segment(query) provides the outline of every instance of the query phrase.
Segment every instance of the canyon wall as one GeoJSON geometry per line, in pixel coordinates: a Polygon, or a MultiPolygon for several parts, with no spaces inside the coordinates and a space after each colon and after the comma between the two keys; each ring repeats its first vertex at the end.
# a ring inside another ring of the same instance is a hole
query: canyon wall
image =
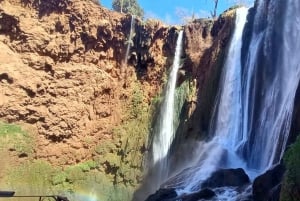
{"type": "Polygon", "coordinates": [[[33,151],[23,150],[17,153],[15,149],[8,147],[5,151],[10,156],[9,160],[12,164],[27,161],[41,160],[62,168],[92,160],[97,163],[97,170],[109,176],[111,183],[122,182],[129,185],[135,185],[140,179],[143,163],[143,156],[146,150],[149,125],[153,108],[153,99],[160,91],[166,79],[165,74],[170,65],[173,50],[176,40],[176,29],[171,29],[155,20],[144,22],[134,18],[134,36],[127,66],[125,59],[125,54],[129,37],[131,16],[108,10],[90,1],[75,0],[45,1],[6,0],[0,2],[0,45],[2,50],[0,54],[0,117],[3,122],[20,124],[24,127],[30,127],[34,144],[33,151]]]}
{"type": "MultiPolygon", "coordinates": [[[[129,37],[131,20],[131,16],[107,10],[92,1],[72,0],[1,0],[0,5],[0,118],[2,122],[19,124],[29,129],[33,145],[31,152],[25,149],[19,152],[10,147],[1,151],[9,156],[7,160],[13,164],[22,164],[29,161],[42,160],[63,170],[67,167],[90,161],[96,163],[93,169],[106,175],[112,184],[122,184],[135,187],[141,182],[144,163],[148,148],[148,137],[151,132],[151,123],[167,77],[167,72],[172,63],[178,31],[179,27],[169,27],[156,20],[142,21],[134,18],[134,31],[132,42],[129,37]],[[126,64],[125,54],[128,42],[133,44],[126,64]]],[[[195,20],[184,27],[184,63],[179,76],[180,83],[188,83],[189,94],[186,98],[182,109],[178,132],[180,137],[176,140],[201,138],[207,131],[226,48],[229,41],[234,20],[234,10],[229,10],[217,20],[195,20]]],[[[10,166],[1,164],[0,168],[8,170],[10,166]]],[[[61,184],[69,181],[65,178],[61,184]]]]}

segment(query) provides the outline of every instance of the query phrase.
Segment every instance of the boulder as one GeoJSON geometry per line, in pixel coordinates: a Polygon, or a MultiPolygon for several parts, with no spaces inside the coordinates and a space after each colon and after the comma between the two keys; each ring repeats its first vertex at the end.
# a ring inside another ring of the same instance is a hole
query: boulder
{"type": "Polygon", "coordinates": [[[172,200],[172,198],[176,198],[177,196],[177,192],[176,194],[175,188],[167,188],[165,189],[161,189],[157,190],[154,194],[150,195],[145,201],[163,201],[172,200]]]}
{"type": "Polygon", "coordinates": [[[284,165],[280,164],[274,167],[256,178],[253,183],[253,197],[254,201],[267,201],[271,200],[273,201],[277,201],[279,200],[280,188],[281,183],[285,170],[284,165]]]}
{"type": "Polygon", "coordinates": [[[206,188],[204,189],[203,189],[197,192],[191,194],[185,195],[182,196],[175,200],[188,201],[197,201],[201,199],[209,199],[215,196],[216,194],[210,189],[206,188]]]}
{"type": "Polygon", "coordinates": [[[208,179],[203,182],[202,187],[203,188],[213,188],[229,186],[242,186],[249,183],[250,181],[249,177],[248,176],[242,168],[237,168],[239,169],[220,169],[213,173],[208,179]]]}

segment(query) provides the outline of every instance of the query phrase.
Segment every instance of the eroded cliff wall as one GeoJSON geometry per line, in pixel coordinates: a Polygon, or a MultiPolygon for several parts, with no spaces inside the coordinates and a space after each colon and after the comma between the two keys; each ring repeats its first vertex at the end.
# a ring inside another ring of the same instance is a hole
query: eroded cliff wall
{"type": "MultiPolygon", "coordinates": [[[[52,184],[62,187],[72,183],[66,168],[72,166],[92,161],[92,165],[88,163],[89,168],[107,175],[110,184],[119,184],[136,187],[141,180],[144,157],[147,151],[148,137],[151,130],[152,115],[166,79],[166,73],[172,63],[178,28],[165,26],[160,22],[153,20],[143,22],[138,19],[134,19],[133,45],[130,52],[126,66],[125,55],[130,33],[131,16],[107,10],[92,1],[71,0],[1,0],[0,5],[0,117],[2,122],[17,123],[30,128],[33,145],[31,151],[27,149],[17,150],[8,146],[1,147],[3,155],[8,154],[7,161],[17,166],[27,161],[41,160],[60,168],[65,173],[58,181],[53,179],[52,184]]],[[[218,84],[219,75],[226,47],[230,37],[234,19],[233,10],[216,20],[198,20],[184,27],[185,35],[184,65],[181,71],[179,87],[182,82],[188,83],[189,92],[181,112],[181,120],[178,130],[181,134],[177,141],[188,138],[194,140],[206,132],[218,84]]],[[[4,169],[10,170],[10,166],[1,164],[0,176],[4,177],[4,169]]],[[[80,168],[84,173],[87,168],[80,168]]]]}
{"type": "Polygon", "coordinates": [[[90,1],[48,0],[37,1],[15,0],[0,1],[0,90],[1,95],[0,104],[0,119],[6,122],[30,125],[35,132],[34,139],[35,144],[32,152],[17,153],[15,149],[7,149],[13,161],[42,160],[60,167],[64,167],[92,160],[97,162],[98,170],[110,175],[111,183],[119,181],[133,186],[139,181],[147,139],[152,111],[152,100],[159,92],[164,82],[165,71],[170,67],[170,60],[176,40],[176,32],[156,21],[142,22],[138,19],[134,19],[134,35],[128,65],[125,64],[125,54],[129,37],[131,16],[110,11],[90,1]]]}

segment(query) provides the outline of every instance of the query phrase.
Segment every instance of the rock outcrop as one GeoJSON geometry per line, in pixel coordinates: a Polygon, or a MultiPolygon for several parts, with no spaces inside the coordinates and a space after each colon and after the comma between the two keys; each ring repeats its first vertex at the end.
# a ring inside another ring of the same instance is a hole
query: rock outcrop
{"type": "MultiPolygon", "coordinates": [[[[230,39],[234,24],[235,10],[227,10],[218,20],[204,19],[200,19],[184,26],[185,39],[184,44],[184,63],[181,69],[182,80],[187,81],[190,88],[184,92],[189,93],[184,101],[183,106],[179,112],[180,116],[180,121],[176,132],[176,136],[171,149],[172,153],[170,156],[170,166],[169,174],[181,172],[182,168],[193,158],[193,154],[197,154],[193,149],[198,146],[198,140],[208,137],[207,134],[209,120],[211,115],[218,86],[221,71],[227,45],[230,39]]],[[[148,170],[143,183],[139,189],[135,192],[134,199],[138,201],[148,196],[159,188],[157,184],[160,179],[154,166],[148,170]]]]}
{"type": "Polygon", "coordinates": [[[55,166],[64,167],[91,160],[99,164],[99,170],[110,176],[112,183],[120,182],[133,186],[140,180],[143,163],[143,157],[146,150],[150,123],[153,106],[152,100],[160,91],[164,83],[165,74],[170,65],[170,55],[174,55],[172,47],[176,44],[176,28],[170,28],[157,21],[142,22],[138,19],[134,19],[134,28],[133,41],[127,65],[125,56],[130,30],[131,16],[108,10],[91,1],[71,0],[6,0],[0,2],[0,119],[6,122],[32,125],[36,129],[34,153],[30,154],[26,153],[22,154],[23,160],[36,159],[46,161],[55,166]]]}
{"type": "MultiPolygon", "coordinates": [[[[129,39],[131,16],[107,10],[90,0],[0,0],[0,119],[5,122],[29,124],[35,128],[37,132],[33,154],[22,153],[23,158],[43,160],[61,168],[90,160],[96,161],[99,165],[98,169],[109,176],[113,184],[120,183],[136,186],[140,179],[144,156],[147,151],[149,128],[154,107],[152,99],[159,94],[165,83],[166,73],[172,62],[177,36],[178,28],[165,26],[160,22],[151,20],[144,22],[134,18],[134,37],[129,39]],[[132,43],[130,54],[125,58],[127,43],[132,43]]],[[[180,72],[182,82],[188,80],[192,92],[181,111],[182,117],[178,132],[182,133],[179,138],[193,140],[199,136],[204,136],[207,129],[220,74],[226,46],[229,40],[234,20],[234,11],[229,11],[216,21],[208,20],[198,20],[184,27],[185,35],[184,65],[180,72]]]]}
{"type": "Polygon", "coordinates": [[[253,183],[253,200],[256,201],[271,201],[279,200],[280,194],[281,184],[282,180],[285,170],[284,166],[281,164],[279,164],[264,173],[256,178],[255,179],[253,183]]]}
{"type": "Polygon", "coordinates": [[[208,179],[203,182],[201,187],[204,188],[209,188],[226,187],[230,186],[239,187],[250,183],[250,180],[248,176],[242,168],[239,168],[235,169],[222,169],[218,170],[211,175],[208,179]]]}
{"type": "Polygon", "coordinates": [[[186,39],[185,46],[186,59],[183,68],[187,71],[186,76],[190,81],[190,90],[192,92],[184,103],[181,111],[180,112],[180,122],[177,130],[176,131],[176,137],[174,141],[172,150],[174,154],[171,159],[172,166],[172,171],[176,172],[180,169],[193,158],[193,154],[197,155],[194,148],[198,147],[198,140],[209,139],[208,133],[209,125],[218,89],[221,72],[226,53],[226,48],[229,43],[235,20],[235,9],[230,9],[222,14],[217,20],[203,19],[197,20],[192,23],[185,26],[186,39]]]}
{"type": "Polygon", "coordinates": [[[16,1],[10,0],[1,2],[0,15],[0,45],[1,49],[0,58],[0,83],[2,96],[0,102],[0,117],[9,122],[23,122],[36,125],[39,133],[38,146],[36,153],[36,158],[45,158],[56,165],[73,164],[91,157],[92,151],[96,144],[113,137],[113,129],[123,121],[130,98],[136,89],[134,85],[139,85],[146,103],[150,104],[151,98],[156,95],[162,83],[162,77],[165,70],[168,53],[164,53],[164,41],[168,36],[168,29],[158,22],[149,23],[144,26],[136,19],[136,40],[142,40],[143,44],[136,42],[132,50],[132,55],[138,55],[139,66],[129,64],[126,68],[126,72],[121,67],[125,59],[126,42],[130,27],[130,16],[125,16],[119,13],[109,11],[90,1],[70,1],[66,0],[54,1],[16,1]],[[142,67],[144,72],[142,77],[137,73],[142,67]]]}
{"type": "Polygon", "coordinates": [[[216,195],[212,190],[206,188],[201,190],[200,191],[189,194],[183,194],[179,196],[178,195],[175,190],[176,189],[169,188],[171,189],[160,189],[153,194],[148,197],[145,201],[175,201],[179,200],[184,201],[196,201],[204,199],[206,200],[210,199],[216,195]]]}

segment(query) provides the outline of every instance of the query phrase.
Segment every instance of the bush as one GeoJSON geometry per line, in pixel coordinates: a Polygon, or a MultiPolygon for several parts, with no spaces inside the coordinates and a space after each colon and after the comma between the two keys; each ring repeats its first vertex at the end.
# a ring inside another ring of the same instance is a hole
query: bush
{"type": "Polygon", "coordinates": [[[282,187],[281,197],[280,201],[298,201],[300,197],[300,137],[298,137],[297,141],[288,149],[284,156],[284,162],[286,166],[286,171],[282,187]]]}
{"type": "Polygon", "coordinates": [[[9,124],[1,122],[0,123],[0,139],[1,137],[0,151],[6,149],[8,149],[14,151],[20,156],[20,155],[29,156],[35,151],[33,151],[34,143],[34,136],[29,134],[21,128],[21,126],[14,124],[9,124]]]}
{"type": "Polygon", "coordinates": [[[116,11],[121,12],[128,13],[132,15],[135,15],[139,17],[143,18],[144,14],[144,12],[143,10],[138,3],[137,0],[113,0],[112,4],[112,8],[116,11]]]}

